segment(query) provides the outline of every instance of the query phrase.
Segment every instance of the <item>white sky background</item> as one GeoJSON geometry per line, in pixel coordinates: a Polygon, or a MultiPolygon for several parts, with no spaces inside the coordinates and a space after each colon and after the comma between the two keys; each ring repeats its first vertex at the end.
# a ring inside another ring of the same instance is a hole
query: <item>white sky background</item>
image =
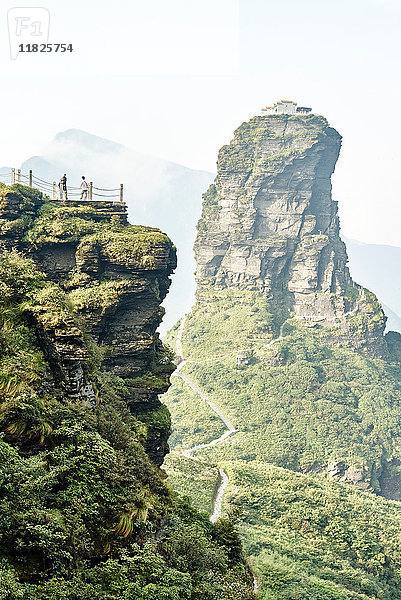
{"type": "MultiPolygon", "coordinates": [[[[7,28],[7,9],[18,5],[3,1],[0,12],[1,124],[0,166],[16,166],[31,155],[40,153],[57,132],[74,127],[114,140],[142,152],[168,159],[194,168],[214,170],[218,149],[231,139],[233,131],[241,122],[258,113],[261,107],[281,98],[293,99],[327,117],[343,136],[343,148],[334,179],[334,198],[339,201],[342,230],[345,235],[363,241],[401,246],[401,116],[400,93],[401,31],[401,0],[162,0],[103,1],[51,0],[39,4],[49,9],[51,17],[49,42],[73,43],[73,54],[24,54],[10,61],[7,28]]],[[[23,0],[23,6],[38,6],[36,2],[23,0]]]]}

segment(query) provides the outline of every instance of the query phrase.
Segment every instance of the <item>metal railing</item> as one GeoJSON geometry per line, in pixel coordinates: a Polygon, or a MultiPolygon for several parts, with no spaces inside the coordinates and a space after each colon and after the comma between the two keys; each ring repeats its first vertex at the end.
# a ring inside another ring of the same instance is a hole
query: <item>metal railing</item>
{"type": "MultiPolygon", "coordinates": [[[[0,173],[0,181],[9,185],[19,183],[39,190],[46,196],[54,200],[78,200],[85,196],[81,187],[76,187],[68,185],[66,195],[62,186],[55,181],[48,182],[34,175],[31,169],[27,174],[22,173],[20,169],[16,169],[12,168],[9,172],[0,173]]],[[[117,188],[100,188],[93,185],[93,182],[88,182],[88,187],[86,195],[87,200],[111,200],[115,202],[123,202],[123,183],[117,188]]]]}

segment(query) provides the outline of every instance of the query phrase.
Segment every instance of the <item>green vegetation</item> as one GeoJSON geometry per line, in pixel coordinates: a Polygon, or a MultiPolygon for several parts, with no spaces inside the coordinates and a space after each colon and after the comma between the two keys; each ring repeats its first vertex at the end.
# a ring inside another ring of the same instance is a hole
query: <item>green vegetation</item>
{"type": "Polygon", "coordinates": [[[38,213],[38,217],[26,236],[27,241],[33,244],[69,242],[77,242],[82,236],[93,233],[99,226],[93,219],[96,213],[94,209],[84,206],[70,207],[57,204],[53,202],[49,202],[42,205],[38,213]]]}
{"type": "Polygon", "coordinates": [[[158,409],[143,413],[138,417],[140,421],[150,428],[155,429],[167,430],[169,433],[171,430],[171,419],[169,411],[166,406],[160,406],[158,409]]]}
{"type": "MultiPolygon", "coordinates": [[[[240,431],[222,443],[196,452],[193,457],[202,460],[191,468],[192,482],[189,486],[187,458],[165,464],[176,490],[189,493],[203,507],[210,507],[210,486],[204,485],[204,470],[219,464],[230,476],[224,500],[225,509],[242,507],[242,533],[251,564],[259,576],[262,600],[304,599],[320,600],[399,599],[401,564],[399,529],[401,516],[401,504],[383,499],[352,486],[334,482],[327,475],[327,464],[342,464],[340,476],[354,480],[356,485],[380,492],[382,465],[399,478],[398,468],[391,461],[401,455],[401,398],[400,335],[389,336],[389,360],[373,359],[335,340],[348,329],[368,330],[371,317],[381,316],[374,296],[365,291],[364,314],[350,314],[346,327],[337,322],[308,328],[290,319],[284,326],[282,339],[277,339],[280,322],[278,311],[258,293],[235,290],[210,291],[203,291],[203,302],[197,304],[187,319],[182,338],[184,355],[188,360],[183,369],[227,415],[240,431]],[[236,363],[237,351],[249,348],[247,364],[239,368],[236,363]]],[[[174,415],[173,448],[210,441],[209,426],[203,415],[208,409],[175,377],[165,400],[174,415]]],[[[177,330],[166,337],[172,346],[177,330]]]]}
{"type": "MultiPolygon", "coordinates": [[[[245,565],[235,523],[228,519],[214,526],[185,499],[180,498],[167,487],[162,471],[151,463],[144,449],[148,429],[169,431],[170,415],[165,407],[142,414],[142,422],[132,416],[124,399],[130,386],[144,384],[140,390],[147,394],[146,382],[166,390],[167,375],[171,370],[171,353],[156,340],[153,364],[144,379],[126,380],[104,371],[102,365],[105,348],[98,347],[85,328],[89,319],[103,313],[126,292],[127,280],[88,279],[79,268],[64,283],[69,295],[21,252],[2,249],[0,253],[0,600],[249,600],[253,597],[251,578],[245,565]],[[84,402],[68,392],[63,375],[64,364],[70,365],[78,357],[96,395],[84,402]]],[[[1,190],[0,215],[6,222],[10,211],[16,216],[23,205],[31,221],[23,232],[18,229],[20,246],[62,243],[87,244],[120,264],[123,258],[136,268],[158,268],[157,256],[172,249],[169,240],[158,230],[114,224],[109,226],[94,221],[89,213],[45,203],[39,193],[2,186],[1,190]]]]}
{"type": "Polygon", "coordinates": [[[133,225],[122,227],[118,225],[114,231],[107,225],[102,225],[99,231],[93,234],[84,237],[78,247],[78,254],[83,261],[89,255],[92,259],[93,254],[100,253],[101,256],[113,264],[127,265],[135,268],[139,270],[157,269],[157,250],[158,246],[171,248],[172,244],[160,230],[153,228],[147,228],[133,225]]]}
{"type": "MultiPolygon", "coordinates": [[[[247,347],[259,342],[265,343],[274,337],[274,332],[279,328],[274,315],[263,297],[257,292],[231,290],[211,291],[204,294],[204,304],[189,315],[182,340],[185,357],[195,361],[213,357],[232,352],[235,359],[235,351],[247,347]]],[[[167,343],[173,344],[172,338],[167,336],[167,343]]]]}
{"type": "Polygon", "coordinates": [[[21,236],[33,223],[34,215],[38,208],[43,202],[42,195],[39,191],[20,184],[16,184],[9,186],[0,182],[0,235],[7,237],[21,236]]]}
{"type": "Polygon", "coordinates": [[[95,416],[66,407],[53,432],[55,448],[24,459],[8,444],[0,441],[0,479],[3,492],[0,507],[1,564],[0,597],[6,600],[39,598],[43,600],[119,599],[139,600],[164,598],[168,600],[220,598],[224,599],[250,598],[249,585],[241,560],[233,560],[211,524],[185,502],[171,497],[147,459],[141,445],[136,442],[123,412],[110,405],[102,405],[95,416]],[[229,590],[237,579],[241,593],[229,590]]]}
{"type": "Polygon", "coordinates": [[[401,505],[324,479],[320,476],[302,475],[255,461],[245,464],[239,460],[224,465],[231,479],[227,494],[227,502],[241,505],[244,515],[242,527],[250,562],[262,580],[261,599],[302,598],[316,600],[352,600],[373,598],[394,599],[401,598],[401,560],[400,545],[401,505]]]}
{"type": "Polygon", "coordinates": [[[14,184],[10,186],[0,182],[0,205],[3,210],[10,203],[20,209],[22,214],[17,217],[22,218],[28,213],[32,213],[37,210],[37,208],[43,204],[44,200],[41,192],[33,188],[19,184],[14,184]]]}
{"type": "Polygon", "coordinates": [[[213,501],[219,480],[219,473],[217,468],[205,462],[190,458],[186,458],[177,452],[172,451],[167,455],[163,464],[163,468],[168,472],[168,485],[175,490],[180,490],[180,494],[185,495],[191,494],[193,504],[197,509],[211,515],[213,501]]]}
{"type": "Polygon", "coordinates": [[[178,448],[188,448],[191,446],[202,443],[207,443],[221,436],[225,432],[225,427],[221,420],[208,405],[199,403],[199,396],[179,378],[174,378],[174,387],[172,392],[168,391],[163,397],[163,402],[168,404],[172,422],[172,433],[169,438],[169,443],[171,447],[178,448]],[[196,419],[193,418],[196,413],[196,419]]]}
{"type": "MultiPolygon", "coordinates": [[[[241,530],[249,562],[261,583],[260,600],[304,599],[311,600],[361,600],[376,599],[395,600],[401,598],[401,558],[400,547],[401,505],[325,479],[321,476],[300,474],[258,461],[224,461],[220,463],[229,475],[229,483],[225,497],[225,509],[242,513],[241,530]]],[[[189,471],[188,459],[179,458],[173,453],[165,465],[175,489],[183,493],[189,489],[194,500],[210,511],[210,501],[213,480],[208,485],[205,476],[208,467],[202,463],[195,463],[189,471]]]]}
{"type": "Polygon", "coordinates": [[[78,253],[84,258],[89,253],[100,253],[106,259],[116,264],[128,265],[141,269],[152,269],[157,268],[157,257],[161,247],[168,250],[173,247],[171,242],[159,229],[155,228],[123,224],[115,214],[109,220],[99,217],[99,210],[87,204],[75,206],[66,206],[43,199],[41,194],[36,190],[22,186],[14,186],[10,188],[1,183],[0,194],[3,193],[3,203],[8,202],[16,197],[19,211],[25,209],[26,214],[13,221],[6,219],[0,219],[0,228],[19,230],[24,222],[29,229],[26,233],[24,241],[37,247],[44,244],[73,243],[79,242],[78,253]]]}
{"type": "MultiPolygon", "coordinates": [[[[198,305],[188,318],[182,339],[185,356],[190,359],[184,369],[226,413],[245,435],[237,435],[221,449],[217,447],[212,451],[218,458],[241,456],[246,460],[253,456],[286,468],[308,470],[316,461],[324,468],[328,462],[342,461],[362,471],[373,486],[377,486],[376,475],[384,461],[399,457],[401,449],[401,370],[398,364],[367,358],[354,350],[326,343],[331,328],[324,326],[307,329],[291,321],[287,325],[282,339],[271,343],[275,322],[263,298],[256,293],[232,291],[217,292],[214,301],[198,305]],[[237,369],[236,364],[236,351],[252,347],[252,357],[247,368],[237,369]],[[197,362],[219,356],[218,360],[197,362]]],[[[188,395],[181,409],[182,385],[175,382],[165,399],[175,414],[176,430],[174,441],[194,428],[193,412],[186,407],[188,395]]],[[[201,436],[198,432],[194,439],[198,444],[201,436]]]]}
{"type": "Polygon", "coordinates": [[[78,312],[98,312],[103,316],[108,309],[117,303],[122,294],[128,291],[131,283],[127,280],[120,280],[116,281],[112,280],[101,282],[96,281],[84,287],[79,287],[69,293],[69,297],[78,312]]]}
{"type": "Polygon", "coordinates": [[[28,215],[27,216],[12,220],[0,219],[0,235],[8,236],[21,235],[29,226],[32,220],[28,215]]]}
{"type": "Polygon", "coordinates": [[[140,377],[133,379],[126,379],[126,384],[130,386],[130,387],[139,388],[150,390],[153,390],[158,393],[164,393],[169,386],[168,376],[171,371],[169,370],[163,377],[159,375],[154,375],[153,372],[149,372],[140,377]]]}

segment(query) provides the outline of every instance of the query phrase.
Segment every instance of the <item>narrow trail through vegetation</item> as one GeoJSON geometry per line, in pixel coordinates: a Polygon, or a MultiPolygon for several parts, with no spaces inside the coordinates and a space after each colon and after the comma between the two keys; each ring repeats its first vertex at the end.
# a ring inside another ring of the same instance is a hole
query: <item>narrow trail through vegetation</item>
{"type": "MultiPolygon", "coordinates": [[[[207,443],[196,445],[181,452],[183,456],[197,460],[193,457],[193,453],[199,450],[211,447],[222,442],[226,439],[236,434],[238,430],[221,410],[190,377],[182,373],[181,370],[187,362],[191,362],[195,364],[208,361],[217,360],[236,353],[243,350],[237,349],[229,353],[209,358],[202,361],[192,361],[184,359],[182,344],[182,336],[186,321],[187,315],[184,315],[177,333],[176,344],[177,355],[182,359],[173,375],[181,378],[191,389],[195,391],[204,402],[214,411],[228,429],[220,436],[207,443]]],[[[224,493],[229,481],[227,473],[218,465],[220,480],[213,501],[213,511],[210,517],[211,522],[215,522],[221,516],[224,493]]],[[[282,339],[284,327],[289,319],[285,319],[280,328],[278,337],[270,341],[267,346],[271,345],[282,339]]]]}
{"type": "MultiPolygon", "coordinates": [[[[196,451],[214,446],[233,436],[239,431],[224,413],[188,375],[181,373],[182,369],[186,363],[198,364],[217,360],[237,353],[244,350],[240,348],[225,354],[217,355],[198,361],[184,358],[184,354],[182,344],[182,338],[187,316],[185,315],[181,322],[180,326],[177,333],[176,344],[176,353],[182,359],[173,375],[181,378],[192,390],[196,392],[203,402],[205,402],[223,422],[227,429],[221,436],[207,443],[196,445],[181,452],[182,456],[197,460],[193,455],[196,451]]],[[[209,520],[213,523],[221,516],[224,494],[229,482],[229,477],[222,467],[218,465],[219,475],[219,483],[217,487],[213,501],[213,510],[209,520]]],[[[278,336],[263,345],[268,347],[273,345],[283,338],[284,327],[291,318],[290,316],[281,324],[278,336]]],[[[256,594],[260,589],[260,583],[257,576],[253,574],[254,588],[256,594]]],[[[345,316],[350,316],[359,310],[358,304],[352,310],[345,314],[345,316]]],[[[256,345],[246,349],[250,350],[255,349],[256,345]]]]}
{"type": "MultiPolygon", "coordinates": [[[[182,344],[182,336],[186,321],[187,315],[184,315],[177,333],[176,344],[176,353],[182,359],[173,375],[181,378],[191,389],[195,391],[204,402],[215,412],[225,425],[227,429],[220,437],[214,439],[210,442],[196,445],[181,452],[182,456],[197,460],[192,454],[201,449],[211,447],[222,442],[226,439],[236,434],[238,430],[229,419],[215,403],[207,396],[199,386],[186,375],[181,372],[182,369],[187,362],[191,362],[195,364],[216,360],[238,353],[242,349],[237,349],[226,354],[216,356],[200,361],[190,361],[184,358],[182,344]]],[[[229,482],[229,478],[226,472],[218,465],[219,475],[219,483],[213,501],[213,511],[209,520],[213,523],[221,516],[223,499],[225,491],[229,482]]],[[[266,346],[270,346],[282,339],[284,327],[289,319],[285,319],[280,328],[278,337],[270,341],[266,346]]],[[[257,593],[261,587],[257,575],[253,575],[254,592],[257,593]]]]}
{"type": "MultiPolygon", "coordinates": [[[[176,353],[182,359],[173,375],[181,378],[192,390],[196,392],[203,402],[207,404],[223,422],[227,429],[221,436],[207,443],[196,445],[181,452],[183,456],[197,460],[192,456],[196,451],[214,446],[220,443],[236,434],[238,430],[223,412],[191,378],[181,372],[182,368],[188,363],[197,364],[213,361],[244,351],[244,349],[239,348],[228,353],[214,356],[198,361],[184,358],[182,343],[182,336],[186,321],[187,315],[184,315],[177,333],[176,344],[176,353]]],[[[213,511],[210,520],[214,523],[221,515],[224,493],[229,481],[228,476],[222,468],[218,466],[220,478],[220,482],[217,488],[213,502],[213,511]]],[[[281,324],[278,336],[264,345],[268,347],[273,345],[283,338],[284,327],[291,318],[289,317],[281,324]]],[[[347,317],[358,311],[359,307],[358,305],[346,314],[347,317]]],[[[250,350],[254,349],[256,345],[245,349],[250,350]]]]}
{"type": "MultiPolygon", "coordinates": [[[[202,390],[199,386],[186,375],[180,371],[188,361],[184,359],[183,355],[182,340],[182,335],[186,320],[186,314],[182,320],[177,334],[176,345],[177,354],[182,360],[173,375],[181,378],[189,387],[195,391],[206,404],[215,412],[225,425],[227,429],[220,437],[213,439],[210,443],[199,444],[182,451],[182,455],[188,458],[192,458],[196,460],[192,455],[196,451],[210,447],[222,442],[229,437],[233,435],[238,431],[228,418],[219,408],[202,390]]],[[[217,488],[213,502],[213,511],[210,517],[210,522],[215,522],[221,515],[224,493],[229,481],[227,473],[220,467],[218,467],[219,471],[220,482],[217,488]]]]}
{"type": "MultiPolygon", "coordinates": [[[[221,436],[207,443],[199,444],[187,449],[181,451],[181,455],[194,460],[198,460],[193,455],[196,451],[214,446],[233,436],[239,431],[225,414],[189,376],[181,372],[186,363],[198,364],[215,361],[238,353],[245,350],[252,350],[261,345],[268,347],[273,345],[283,338],[284,327],[291,318],[291,317],[284,320],[280,327],[278,335],[267,343],[260,340],[258,344],[255,344],[251,347],[244,349],[239,348],[224,354],[215,355],[205,359],[197,360],[185,359],[182,344],[182,337],[187,317],[187,315],[184,315],[177,333],[176,344],[176,351],[181,360],[176,370],[173,375],[181,378],[213,411],[221,420],[227,429],[221,436]]],[[[224,494],[229,482],[229,476],[220,465],[218,465],[219,477],[219,482],[213,500],[213,510],[209,520],[213,523],[221,516],[224,494]]],[[[355,307],[343,315],[348,317],[359,311],[360,306],[358,302],[355,307]]],[[[257,593],[260,588],[260,582],[256,575],[253,575],[254,581],[254,592],[257,593]]],[[[326,317],[325,321],[331,321],[335,322],[336,317],[326,317]]],[[[360,293],[361,297],[364,298],[364,289],[360,293]]]]}

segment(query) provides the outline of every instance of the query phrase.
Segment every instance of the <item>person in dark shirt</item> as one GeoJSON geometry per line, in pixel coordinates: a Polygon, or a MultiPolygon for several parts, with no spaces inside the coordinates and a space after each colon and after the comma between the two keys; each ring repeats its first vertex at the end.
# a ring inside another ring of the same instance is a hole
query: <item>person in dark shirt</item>
{"type": "Polygon", "coordinates": [[[60,179],[59,183],[60,195],[60,199],[62,200],[66,200],[68,199],[67,194],[67,177],[65,173],[60,179]]]}

